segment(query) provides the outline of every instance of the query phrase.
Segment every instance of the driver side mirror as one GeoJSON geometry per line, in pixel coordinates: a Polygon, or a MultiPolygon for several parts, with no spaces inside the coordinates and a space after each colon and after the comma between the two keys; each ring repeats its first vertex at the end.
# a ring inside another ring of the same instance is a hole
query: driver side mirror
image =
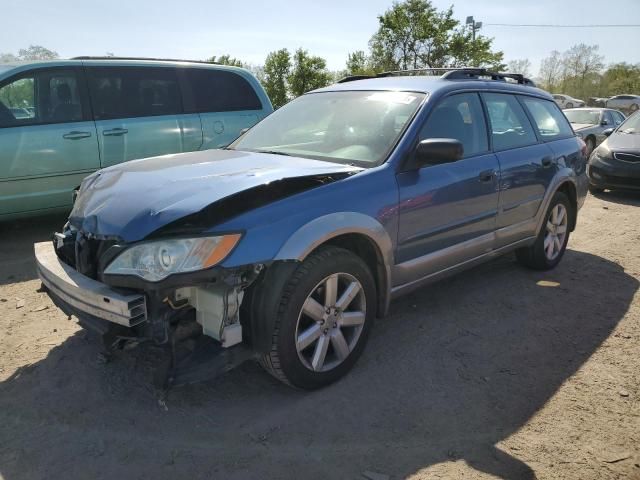
{"type": "Polygon", "coordinates": [[[602,119],[601,124],[603,126],[605,126],[609,124],[608,120],[606,119],[602,119]]]}
{"type": "Polygon", "coordinates": [[[605,136],[609,137],[614,131],[614,128],[609,128],[607,129],[606,129],[602,132],[605,136]]]}
{"type": "Polygon", "coordinates": [[[414,153],[413,159],[410,163],[408,167],[418,169],[427,166],[454,162],[463,158],[464,152],[463,144],[457,140],[449,138],[433,138],[423,140],[418,144],[414,153]]]}

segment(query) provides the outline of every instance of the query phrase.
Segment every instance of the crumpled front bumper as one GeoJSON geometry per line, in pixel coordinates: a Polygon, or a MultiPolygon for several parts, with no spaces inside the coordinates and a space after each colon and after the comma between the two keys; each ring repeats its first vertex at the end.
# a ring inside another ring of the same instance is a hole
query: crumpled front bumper
{"type": "Polygon", "coordinates": [[[102,283],[81,274],[60,260],[56,254],[53,242],[41,242],[34,245],[38,274],[43,284],[56,299],[69,306],[69,310],[92,317],[101,319],[127,327],[131,327],[147,321],[147,308],[145,295],[124,291],[118,291],[102,283]]]}

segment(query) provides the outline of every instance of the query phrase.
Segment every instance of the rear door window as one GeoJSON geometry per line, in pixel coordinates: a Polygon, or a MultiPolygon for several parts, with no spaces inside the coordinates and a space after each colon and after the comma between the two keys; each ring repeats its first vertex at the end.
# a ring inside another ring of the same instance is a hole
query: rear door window
{"type": "Polygon", "coordinates": [[[624,121],[625,117],[620,113],[616,111],[612,111],[611,113],[614,119],[614,124],[616,127],[618,126],[624,121]]]}
{"type": "Polygon", "coordinates": [[[525,112],[515,96],[507,94],[485,93],[483,95],[486,106],[490,122],[492,142],[494,151],[501,151],[531,145],[538,142],[533,127],[529,121],[525,112]]]}
{"type": "Polygon", "coordinates": [[[142,67],[87,67],[90,93],[95,120],[173,115],[183,113],[182,101],[176,69],[171,68],[142,67]]]}
{"type": "Polygon", "coordinates": [[[550,141],[573,136],[573,131],[569,123],[556,104],[550,101],[531,97],[520,97],[533,120],[543,141],[550,141]]]}
{"type": "Polygon", "coordinates": [[[186,70],[186,96],[190,98],[187,104],[187,112],[192,113],[221,112],[255,110],[262,110],[263,106],[253,88],[246,79],[235,73],[221,70],[198,68],[191,68],[186,70]]]}

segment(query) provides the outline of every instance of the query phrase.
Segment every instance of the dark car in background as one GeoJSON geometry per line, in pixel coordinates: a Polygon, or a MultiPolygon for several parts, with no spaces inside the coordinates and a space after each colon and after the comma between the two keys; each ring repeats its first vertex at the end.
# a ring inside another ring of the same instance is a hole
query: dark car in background
{"type": "Polygon", "coordinates": [[[591,193],[601,192],[605,189],[623,189],[640,190],[640,113],[635,113],[610,134],[606,141],[601,144],[591,155],[588,166],[588,174],[591,193]]]}
{"type": "Polygon", "coordinates": [[[585,142],[587,146],[587,150],[589,154],[601,143],[607,138],[605,132],[620,125],[625,119],[625,115],[616,110],[597,108],[576,108],[563,111],[571,124],[574,130],[585,142]]]}

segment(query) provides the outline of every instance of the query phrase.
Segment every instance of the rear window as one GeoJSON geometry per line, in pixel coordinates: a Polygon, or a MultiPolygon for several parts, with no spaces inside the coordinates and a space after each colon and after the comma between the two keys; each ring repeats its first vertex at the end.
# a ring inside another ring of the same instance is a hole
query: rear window
{"type": "Polygon", "coordinates": [[[90,92],[94,115],[96,120],[181,114],[183,110],[182,102],[176,70],[171,68],[135,67],[89,67],[88,71],[90,92]]]}
{"type": "Polygon", "coordinates": [[[528,97],[521,97],[527,109],[531,115],[536,125],[542,140],[549,141],[573,136],[573,131],[569,123],[556,104],[550,101],[528,97]]]}
{"type": "Polygon", "coordinates": [[[519,102],[513,95],[503,94],[487,93],[483,94],[490,122],[493,145],[494,150],[499,151],[522,147],[537,143],[538,141],[532,126],[519,102]]]}
{"type": "Polygon", "coordinates": [[[238,74],[226,71],[209,69],[187,69],[186,74],[187,83],[192,99],[192,105],[187,105],[187,110],[191,113],[219,112],[253,110],[261,110],[263,107],[255,91],[248,81],[238,74]]]}

